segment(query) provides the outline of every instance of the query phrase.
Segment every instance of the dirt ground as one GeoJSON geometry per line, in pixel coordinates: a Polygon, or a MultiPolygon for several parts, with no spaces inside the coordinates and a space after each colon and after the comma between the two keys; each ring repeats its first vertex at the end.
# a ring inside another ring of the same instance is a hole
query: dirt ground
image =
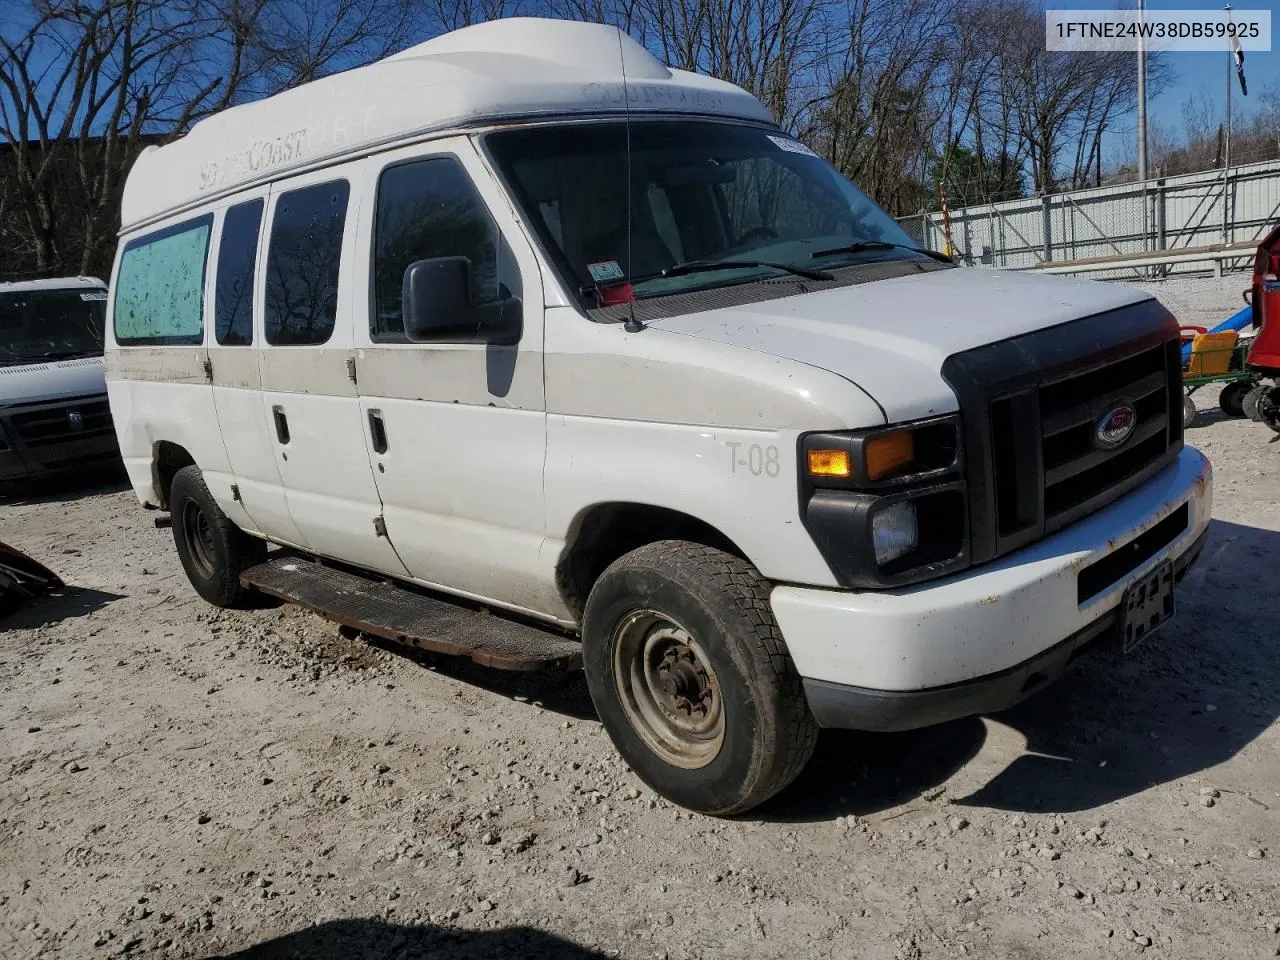
{"type": "MultiPolygon", "coordinates": [[[[748,817],[726,822],[689,814],[653,797],[616,759],[577,675],[506,675],[344,640],[327,621],[289,607],[226,614],[203,605],[184,580],[170,538],[117,482],[19,496],[0,503],[0,536],[56,569],[71,586],[0,621],[0,957],[479,958],[879,958],[1269,957],[1280,952],[1280,448],[1261,425],[1222,418],[1209,391],[1189,440],[1210,455],[1216,468],[1215,523],[1203,558],[1178,593],[1178,617],[1137,657],[1098,660],[1012,712],[902,735],[824,734],[811,766],[793,788],[748,817]]],[[[1223,319],[1238,306],[1240,279],[1154,287],[1190,322],[1223,319]]]]}

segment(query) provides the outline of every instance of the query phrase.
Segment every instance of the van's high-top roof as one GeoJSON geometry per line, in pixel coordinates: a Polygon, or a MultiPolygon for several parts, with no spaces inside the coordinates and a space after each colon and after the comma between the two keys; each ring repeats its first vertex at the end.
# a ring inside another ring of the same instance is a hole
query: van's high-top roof
{"type": "Polygon", "coordinates": [[[224,193],[329,159],[440,131],[504,118],[634,111],[681,112],[771,121],[768,111],[753,96],[730,83],[667,67],[615,26],[533,18],[513,18],[476,25],[449,33],[367,66],[320,79],[266,99],[226,110],[195,125],[188,134],[170,145],[146,148],[131,170],[123,195],[122,222],[125,230],[224,193]]]}

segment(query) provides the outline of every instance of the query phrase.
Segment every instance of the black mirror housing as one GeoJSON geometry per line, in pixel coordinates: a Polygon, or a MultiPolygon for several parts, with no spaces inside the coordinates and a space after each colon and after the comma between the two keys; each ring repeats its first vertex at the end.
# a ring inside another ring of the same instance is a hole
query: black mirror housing
{"type": "Polygon", "coordinates": [[[402,286],[402,313],[405,332],[410,342],[430,342],[442,340],[470,340],[474,336],[477,320],[473,315],[470,300],[470,264],[466,257],[442,257],[412,262],[405,270],[402,286]]]}
{"type": "Polygon", "coordinates": [[[405,269],[402,285],[402,315],[406,338],[412,343],[480,343],[509,345],[518,343],[522,330],[522,303],[518,297],[509,297],[490,304],[472,305],[470,293],[470,261],[465,257],[453,256],[414,261],[405,269]]]}

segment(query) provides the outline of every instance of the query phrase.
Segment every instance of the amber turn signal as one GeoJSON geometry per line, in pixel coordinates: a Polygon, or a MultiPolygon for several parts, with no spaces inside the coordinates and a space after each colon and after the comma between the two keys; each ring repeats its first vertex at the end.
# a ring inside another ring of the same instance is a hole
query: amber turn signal
{"type": "Polygon", "coordinates": [[[816,477],[839,478],[848,478],[852,475],[850,453],[843,449],[809,449],[807,453],[807,465],[810,476],[816,477]]]}
{"type": "Polygon", "coordinates": [[[874,437],[865,443],[864,450],[867,478],[873,481],[877,481],[889,478],[915,460],[914,437],[912,431],[899,431],[874,437]]]}

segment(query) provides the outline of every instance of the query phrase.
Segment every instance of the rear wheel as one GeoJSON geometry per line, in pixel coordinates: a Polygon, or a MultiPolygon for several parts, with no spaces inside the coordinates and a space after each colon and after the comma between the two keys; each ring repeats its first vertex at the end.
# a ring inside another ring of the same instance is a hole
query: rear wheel
{"type": "Polygon", "coordinates": [[[1253,382],[1248,380],[1239,380],[1227,384],[1222,390],[1219,397],[1219,403],[1222,410],[1231,417],[1240,417],[1244,415],[1243,404],[1245,397],[1253,387],[1253,382]]]}
{"type": "Polygon", "coordinates": [[[584,618],[584,667],[593,702],[613,743],[637,775],[660,794],[685,807],[712,815],[728,815],[749,810],[780,791],[800,773],[813,751],[817,731],[798,676],[768,605],[769,584],[748,562],[720,550],[684,541],[662,541],[637,549],[610,565],[592,588],[584,618]]]}
{"type": "Polygon", "coordinates": [[[171,485],[169,500],[171,523],[176,549],[189,580],[199,595],[210,603],[220,607],[242,607],[253,593],[240,585],[239,576],[242,571],[263,561],[266,555],[266,543],[244,533],[222,512],[208,490],[198,467],[190,465],[177,472],[171,485]]]}
{"type": "Polygon", "coordinates": [[[1182,418],[1184,429],[1189,428],[1193,423],[1197,415],[1197,408],[1194,401],[1190,395],[1184,397],[1182,418]]]}
{"type": "Polygon", "coordinates": [[[1257,400],[1257,411],[1259,420],[1274,431],[1280,434],[1280,385],[1272,384],[1257,400]]]}
{"type": "Polygon", "coordinates": [[[1259,403],[1262,398],[1271,389],[1270,385],[1264,382],[1259,382],[1251,388],[1242,400],[1242,410],[1245,416],[1256,422],[1262,422],[1262,417],[1259,411],[1259,403]]]}

